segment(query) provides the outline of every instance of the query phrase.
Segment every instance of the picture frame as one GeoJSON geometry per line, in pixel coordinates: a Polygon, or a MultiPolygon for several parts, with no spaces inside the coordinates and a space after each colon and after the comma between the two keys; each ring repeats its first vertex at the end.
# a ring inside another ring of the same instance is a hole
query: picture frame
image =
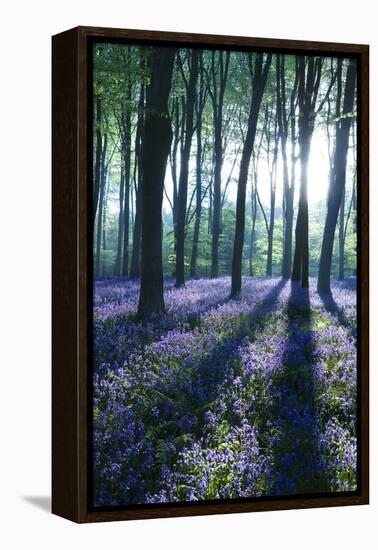
{"type": "Polygon", "coordinates": [[[172,517],[341,506],[369,504],[369,195],[369,49],[366,45],[258,38],[89,27],[81,26],[55,35],[52,39],[52,512],[78,523],[172,517]],[[308,55],[353,57],[357,63],[358,114],[357,175],[358,194],[357,228],[357,253],[359,296],[357,309],[358,337],[357,423],[358,427],[358,489],[351,494],[329,494],[313,496],[290,495],[223,501],[157,503],[144,505],[92,507],[90,500],[92,478],[88,461],[91,457],[90,444],[90,380],[92,279],[90,246],[91,182],[92,165],[89,127],[91,71],[90,50],[94,42],[105,42],[184,47],[196,47],[308,55]]]}

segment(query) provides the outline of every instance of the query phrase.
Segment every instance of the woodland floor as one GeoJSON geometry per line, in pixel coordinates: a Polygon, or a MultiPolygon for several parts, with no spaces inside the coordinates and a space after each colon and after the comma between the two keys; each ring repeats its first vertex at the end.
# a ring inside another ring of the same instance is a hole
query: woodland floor
{"type": "Polygon", "coordinates": [[[356,490],[356,301],[355,278],[332,282],[333,297],[323,297],[316,293],[316,280],[311,278],[309,291],[278,278],[243,278],[243,295],[240,301],[229,301],[230,278],[189,280],[184,289],[175,289],[171,279],[165,282],[166,315],[147,325],[135,320],[139,286],[127,279],[99,279],[95,281],[94,310],[94,504],[98,506],[314,493],[356,490]]]}

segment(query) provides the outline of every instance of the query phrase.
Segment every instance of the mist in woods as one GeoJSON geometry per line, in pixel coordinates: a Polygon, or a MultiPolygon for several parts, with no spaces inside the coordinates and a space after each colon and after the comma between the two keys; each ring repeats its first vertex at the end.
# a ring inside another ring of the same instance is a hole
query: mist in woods
{"type": "Polygon", "coordinates": [[[94,357],[95,504],[100,505],[259,496],[353,490],[356,486],[355,381],[357,194],[357,65],[354,59],[273,53],[138,46],[98,42],[93,49],[93,183],[94,357]],[[334,446],[336,434],[341,446],[334,446]]]}

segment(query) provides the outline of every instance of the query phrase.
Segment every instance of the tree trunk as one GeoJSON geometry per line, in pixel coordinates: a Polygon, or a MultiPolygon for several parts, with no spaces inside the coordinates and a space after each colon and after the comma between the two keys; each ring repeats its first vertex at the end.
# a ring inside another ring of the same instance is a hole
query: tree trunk
{"type": "Polygon", "coordinates": [[[283,174],[283,245],[282,278],[289,278],[291,273],[292,261],[292,244],[293,222],[294,208],[293,204],[295,183],[295,166],[296,162],[295,147],[296,130],[295,105],[298,81],[298,72],[296,75],[290,98],[290,110],[289,114],[291,134],[291,178],[289,183],[289,174],[287,154],[287,143],[289,132],[289,127],[286,112],[286,90],[285,67],[285,55],[281,54],[277,54],[276,76],[277,92],[277,114],[279,135],[281,146],[281,150],[283,174]]]}
{"type": "Polygon", "coordinates": [[[252,224],[250,238],[249,260],[249,274],[251,277],[254,276],[254,272],[253,263],[255,247],[255,230],[256,216],[254,216],[252,220],[252,224]]]}
{"type": "Polygon", "coordinates": [[[202,209],[202,135],[201,137],[202,129],[202,112],[203,108],[202,104],[203,86],[203,79],[201,73],[200,91],[197,104],[197,112],[196,135],[197,144],[196,159],[196,196],[195,219],[193,235],[192,249],[190,269],[190,277],[196,277],[197,273],[197,267],[198,249],[200,229],[202,209]]]}
{"type": "Polygon", "coordinates": [[[356,81],[356,64],[354,60],[350,60],[347,70],[344,93],[343,116],[337,124],[336,131],[336,139],[331,179],[328,196],[327,213],[323,237],[322,247],[320,260],[318,282],[318,292],[325,293],[331,293],[331,287],[330,283],[332,256],[334,239],[337,220],[342,199],[345,188],[346,170],[349,145],[349,138],[351,123],[351,118],[350,114],[353,110],[356,81]]]}
{"type": "Polygon", "coordinates": [[[186,116],[185,123],[185,132],[180,167],[178,198],[177,229],[176,238],[176,287],[184,286],[185,280],[185,240],[186,218],[188,183],[189,166],[192,138],[194,130],[193,122],[194,120],[194,109],[196,94],[196,89],[198,74],[198,63],[199,57],[198,50],[194,49],[191,54],[191,58],[189,82],[187,86],[186,116]]]}
{"type": "Polygon", "coordinates": [[[254,272],[253,263],[255,248],[255,231],[257,212],[257,203],[256,190],[257,188],[256,183],[257,171],[254,173],[255,177],[255,184],[253,184],[253,177],[251,180],[251,218],[252,222],[250,238],[249,259],[249,275],[254,277],[254,272]]]}
{"type": "Polygon", "coordinates": [[[114,267],[114,276],[119,276],[121,269],[122,246],[123,228],[123,218],[124,196],[124,169],[121,165],[121,173],[119,193],[119,207],[118,226],[117,249],[116,259],[114,267]]]}
{"type": "Polygon", "coordinates": [[[138,118],[135,141],[135,162],[137,166],[138,180],[135,202],[135,218],[133,232],[133,238],[132,253],[130,269],[130,278],[134,279],[140,277],[141,236],[142,206],[142,188],[143,180],[141,156],[141,144],[143,133],[144,118],[145,88],[143,81],[140,88],[140,95],[138,109],[138,118]]]}
{"type": "MultiPolygon", "coordinates": [[[[175,97],[173,101],[173,105],[171,117],[174,122],[173,128],[173,141],[170,153],[170,160],[173,189],[172,198],[172,210],[173,232],[174,239],[173,246],[174,252],[176,255],[177,231],[178,198],[177,159],[177,154],[180,142],[183,136],[180,130],[180,107],[179,98],[175,97]]],[[[172,276],[176,276],[174,272],[172,276]]]]}
{"type": "Polygon", "coordinates": [[[274,226],[275,204],[275,189],[273,189],[271,194],[270,215],[269,221],[268,242],[267,259],[266,274],[268,277],[272,277],[272,268],[273,246],[274,226]]]}
{"type": "MultiPolygon", "coordinates": [[[[272,276],[273,242],[274,233],[275,213],[276,190],[276,186],[278,147],[277,120],[275,121],[274,140],[274,148],[272,164],[270,170],[270,211],[268,233],[268,244],[267,257],[266,274],[269,278],[272,276]]],[[[270,131],[270,128],[267,129],[270,131]]]]}
{"type": "Polygon", "coordinates": [[[290,278],[291,274],[292,266],[293,231],[294,213],[294,199],[296,180],[296,168],[297,158],[295,146],[296,134],[295,100],[296,96],[297,84],[295,84],[291,97],[290,125],[291,137],[291,156],[290,179],[290,184],[287,188],[285,195],[285,226],[284,249],[283,271],[282,274],[284,278],[290,278]]]}
{"type": "Polygon", "coordinates": [[[299,56],[297,65],[298,75],[298,97],[299,119],[299,149],[300,171],[300,193],[297,220],[295,234],[296,239],[292,275],[292,281],[301,281],[302,288],[308,288],[309,284],[309,244],[308,240],[309,232],[308,205],[308,164],[310,152],[311,142],[316,116],[316,104],[319,88],[323,60],[320,58],[309,57],[306,64],[306,58],[303,56],[299,56]]]}
{"type": "Polygon", "coordinates": [[[107,143],[108,137],[105,133],[102,147],[101,158],[100,179],[99,202],[97,218],[97,230],[96,251],[96,255],[95,272],[99,277],[100,271],[101,261],[100,263],[101,249],[102,228],[103,220],[103,211],[104,199],[106,183],[106,168],[105,163],[107,147],[107,143]]]}
{"type": "Polygon", "coordinates": [[[165,173],[172,137],[172,133],[168,110],[168,97],[170,92],[172,72],[176,50],[172,48],[156,47],[151,50],[151,76],[146,96],[146,117],[142,148],[142,171],[143,175],[142,196],[142,210],[143,214],[142,225],[141,282],[138,310],[138,317],[145,320],[165,312],[163,289],[162,232],[162,205],[165,173]]]}
{"type": "Polygon", "coordinates": [[[200,229],[202,209],[202,200],[201,159],[201,141],[200,130],[199,133],[197,131],[197,148],[196,171],[196,210],[194,227],[193,236],[192,249],[190,269],[190,277],[196,277],[197,273],[197,267],[198,249],[200,229]]]}
{"type": "Polygon", "coordinates": [[[211,262],[211,277],[216,279],[219,275],[219,246],[221,227],[221,176],[223,161],[223,148],[222,137],[223,115],[223,102],[228,73],[230,56],[230,52],[225,52],[219,51],[219,82],[217,82],[217,70],[215,66],[215,55],[212,56],[212,67],[213,89],[211,93],[213,108],[214,136],[214,173],[213,186],[212,217],[212,239],[211,262]]]}
{"type": "MultiPolygon", "coordinates": [[[[109,186],[109,181],[107,176],[108,172],[108,166],[106,166],[105,173],[105,189],[104,198],[103,211],[102,234],[102,247],[104,251],[107,249],[107,238],[106,240],[107,235],[106,231],[107,213],[108,204],[109,186]]],[[[105,261],[104,257],[102,261],[101,272],[102,276],[106,276],[105,261]]]]}
{"type": "MultiPolygon", "coordinates": [[[[125,176],[124,212],[123,220],[124,224],[123,247],[122,276],[128,276],[129,252],[129,237],[130,215],[130,190],[131,168],[131,115],[130,108],[126,106],[126,112],[123,113],[123,118],[122,122],[123,128],[123,136],[124,140],[123,149],[124,158],[125,176]]],[[[129,82],[127,88],[127,101],[130,105],[132,97],[132,89],[131,82],[129,82]]]]}
{"type": "Polygon", "coordinates": [[[100,190],[101,167],[102,147],[102,134],[101,130],[102,116],[102,107],[101,100],[99,96],[97,96],[96,101],[96,139],[95,162],[94,170],[93,189],[93,207],[92,218],[93,230],[94,232],[95,221],[97,212],[100,190]]]}
{"type": "Polygon", "coordinates": [[[136,199],[135,218],[133,230],[133,242],[131,262],[130,269],[130,278],[135,279],[140,277],[140,268],[141,236],[142,226],[141,222],[142,218],[142,189],[141,187],[142,181],[140,180],[136,194],[136,199]]]}
{"type": "Polygon", "coordinates": [[[296,242],[293,265],[292,276],[292,281],[301,281],[302,288],[308,288],[309,284],[308,279],[309,246],[308,239],[309,232],[308,215],[308,199],[307,195],[308,173],[308,164],[310,149],[310,144],[309,137],[302,134],[302,138],[300,144],[300,163],[301,167],[300,180],[300,194],[296,227],[295,232],[296,242]]]}
{"type": "Polygon", "coordinates": [[[109,182],[106,176],[106,186],[104,198],[103,214],[102,235],[102,246],[103,250],[107,250],[106,226],[107,218],[108,196],[109,190],[109,182]]]}
{"type": "MultiPolygon", "coordinates": [[[[284,258],[282,274],[283,278],[289,278],[291,273],[292,263],[292,242],[293,230],[294,208],[294,201],[295,181],[292,181],[292,184],[288,190],[286,195],[285,202],[285,227],[284,250],[284,258]]],[[[295,177],[293,169],[292,177],[295,177]]]]}
{"type": "Polygon", "coordinates": [[[236,217],[234,242],[232,264],[232,275],[231,298],[235,298],[240,294],[241,288],[242,262],[242,257],[244,241],[246,188],[248,176],[250,160],[254,144],[258,119],[262,97],[264,90],[271,62],[272,55],[268,53],[263,67],[263,54],[259,53],[255,55],[255,59],[252,83],[252,95],[248,123],[248,127],[243,147],[238,183],[236,210],[236,217]]]}
{"type": "Polygon", "coordinates": [[[128,275],[129,255],[129,238],[130,216],[130,155],[129,153],[126,155],[129,168],[125,170],[125,189],[124,206],[123,227],[124,231],[123,240],[123,249],[122,272],[123,277],[128,275]]]}
{"type": "Polygon", "coordinates": [[[220,228],[221,193],[221,173],[223,161],[223,155],[221,135],[221,121],[217,123],[215,130],[215,157],[214,176],[213,193],[212,216],[212,252],[211,275],[212,278],[217,278],[219,274],[219,250],[220,228]]]}
{"type": "Polygon", "coordinates": [[[339,225],[339,277],[338,275],[339,280],[344,280],[344,275],[345,245],[344,235],[345,223],[345,187],[342,194],[341,206],[340,204],[339,225]]]}

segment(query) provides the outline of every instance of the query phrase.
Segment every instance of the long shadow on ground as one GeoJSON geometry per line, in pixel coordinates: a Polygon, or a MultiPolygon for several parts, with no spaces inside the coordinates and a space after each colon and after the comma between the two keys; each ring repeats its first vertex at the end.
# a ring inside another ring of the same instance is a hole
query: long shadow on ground
{"type": "MultiPolygon", "coordinates": [[[[145,425],[146,430],[151,430],[150,442],[155,450],[155,455],[159,450],[159,442],[164,441],[164,464],[174,463],[181,447],[187,445],[184,439],[181,444],[179,439],[188,434],[195,438],[201,435],[201,429],[204,413],[209,410],[216,401],[219,384],[223,382],[233,360],[237,356],[247,334],[252,339],[255,331],[260,330],[269,322],[271,315],[275,310],[280,293],[287,284],[287,280],[279,280],[275,286],[266,294],[262,296],[260,302],[253,305],[232,337],[225,337],[216,342],[209,352],[196,359],[192,357],[182,363],[177,371],[173,370],[173,377],[168,380],[164,377],[157,379],[157,383],[151,388],[151,392],[161,396],[158,405],[160,412],[159,416],[164,422],[145,425]],[[189,374],[189,382],[184,376],[189,374]]],[[[148,490],[153,494],[158,492],[160,488],[160,479],[155,469],[152,477],[148,484],[148,490]]],[[[144,497],[136,493],[138,488],[130,489],[129,502],[140,501],[144,497]]],[[[109,495],[110,502],[113,497],[109,495]]]]}
{"type": "MultiPolygon", "coordinates": [[[[247,323],[242,323],[239,330],[231,337],[226,337],[219,341],[214,348],[197,362],[195,368],[191,395],[187,395],[187,400],[183,402],[182,397],[184,390],[178,383],[172,388],[169,397],[172,402],[182,403],[182,414],[185,410],[194,416],[204,414],[210,404],[217,399],[217,388],[224,378],[234,360],[238,356],[240,348],[243,344],[246,334],[251,338],[255,330],[263,330],[263,326],[268,323],[271,315],[276,308],[276,304],[280,294],[287,283],[286,279],[281,279],[267,295],[247,313],[247,323]]],[[[182,363],[181,368],[184,373],[191,367],[190,361],[188,364],[182,363]]],[[[162,381],[161,391],[164,391],[164,379],[162,381]]]]}
{"type": "Polygon", "coordinates": [[[348,319],[343,310],[339,306],[336,302],[332,294],[322,293],[318,293],[321,299],[324,307],[327,312],[337,317],[338,324],[345,328],[351,337],[356,337],[356,329],[355,322],[348,319]]]}
{"type": "MultiPolygon", "coordinates": [[[[177,318],[168,314],[161,316],[145,324],[135,320],[135,312],[113,317],[106,321],[102,321],[94,327],[94,344],[95,370],[100,373],[102,364],[105,364],[105,371],[122,367],[127,356],[131,353],[135,353],[138,349],[142,350],[144,346],[161,339],[178,326],[177,318]],[[118,351],[122,350],[121,356],[118,351]]],[[[281,291],[287,282],[285,279],[281,279],[256,305],[249,315],[249,324],[253,325],[255,315],[261,320],[272,312],[281,291]]],[[[179,320],[180,325],[185,323],[194,328],[209,311],[226,303],[229,299],[229,288],[227,288],[222,299],[217,298],[214,291],[214,300],[198,312],[190,312],[179,320]]],[[[236,340],[236,347],[238,347],[242,337],[236,340]]],[[[173,284],[164,290],[173,290],[173,284]]],[[[224,346],[228,347],[228,342],[224,341],[224,346]]],[[[195,310],[196,304],[192,304],[195,310]]]]}
{"type": "MultiPolygon", "coordinates": [[[[223,296],[219,299],[219,290],[212,290],[207,297],[207,304],[202,306],[200,299],[193,301],[186,311],[169,312],[147,322],[143,322],[136,318],[136,307],[132,310],[124,312],[119,312],[104,319],[99,319],[94,326],[94,349],[95,371],[101,373],[103,364],[106,372],[110,369],[114,370],[123,366],[124,362],[131,353],[141,352],[145,346],[164,338],[169,332],[186,325],[193,329],[209,311],[226,303],[229,298],[229,288],[225,286],[223,296]]],[[[164,289],[165,294],[175,291],[174,281],[167,280],[164,289]]],[[[117,278],[117,286],[121,287],[131,283],[130,278],[117,278]]],[[[97,279],[98,283],[113,284],[112,278],[97,279]]],[[[117,297],[116,306],[122,304],[122,297],[117,297]]],[[[139,293],[139,288],[135,291],[139,293]]]]}
{"type": "Polygon", "coordinates": [[[308,289],[302,289],[298,283],[292,283],[291,292],[287,307],[288,322],[287,327],[287,342],[283,357],[283,370],[277,382],[276,392],[277,400],[273,412],[274,416],[273,421],[276,433],[273,451],[274,457],[274,468],[272,494],[279,495],[314,493],[326,490],[325,483],[320,472],[319,436],[317,412],[315,404],[315,392],[312,360],[313,348],[313,339],[311,327],[311,307],[308,289]]]}

